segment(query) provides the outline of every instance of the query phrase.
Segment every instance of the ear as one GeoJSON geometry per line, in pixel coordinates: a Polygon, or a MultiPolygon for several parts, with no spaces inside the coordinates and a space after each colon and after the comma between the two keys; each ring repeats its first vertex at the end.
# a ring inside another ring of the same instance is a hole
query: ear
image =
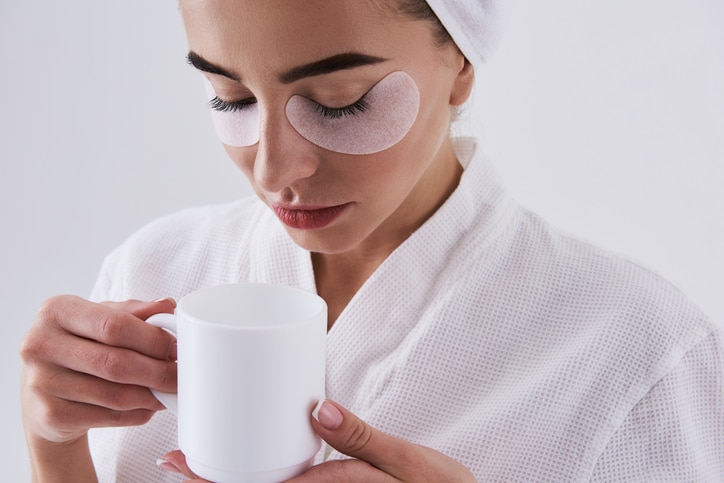
{"type": "Polygon", "coordinates": [[[450,105],[456,107],[462,105],[469,97],[473,87],[474,81],[474,69],[472,65],[465,57],[461,55],[462,63],[455,78],[449,101],[450,105]]]}

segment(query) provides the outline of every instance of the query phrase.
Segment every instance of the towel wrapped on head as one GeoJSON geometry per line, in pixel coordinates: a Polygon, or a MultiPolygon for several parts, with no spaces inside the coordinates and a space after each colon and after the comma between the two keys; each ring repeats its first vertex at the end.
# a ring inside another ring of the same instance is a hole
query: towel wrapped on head
{"type": "Polygon", "coordinates": [[[499,0],[426,0],[428,4],[467,59],[474,65],[482,64],[488,60],[496,45],[499,35],[501,8],[499,0]]]}

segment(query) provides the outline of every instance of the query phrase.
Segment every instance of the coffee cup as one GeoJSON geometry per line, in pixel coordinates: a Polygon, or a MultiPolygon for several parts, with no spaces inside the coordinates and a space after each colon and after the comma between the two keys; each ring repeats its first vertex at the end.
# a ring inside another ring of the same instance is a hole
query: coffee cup
{"type": "Polygon", "coordinates": [[[154,395],[178,417],[178,447],[184,452],[189,468],[203,478],[217,482],[237,482],[276,483],[293,477],[309,469],[322,443],[311,427],[310,415],[316,403],[324,397],[327,306],[323,299],[315,294],[291,287],[268,284],[241,283],[208,287],[186,295],[178,303],[174,314],[157,314],[148,319],[149,323],[175,333],[178,346],[178,394],[171,394],[154,391],[154,395]]]}

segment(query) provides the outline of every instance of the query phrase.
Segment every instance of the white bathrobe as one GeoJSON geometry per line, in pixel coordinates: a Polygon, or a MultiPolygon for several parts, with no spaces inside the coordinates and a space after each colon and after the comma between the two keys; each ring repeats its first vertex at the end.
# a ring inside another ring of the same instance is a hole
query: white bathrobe
{"type": "MultiPolygon", "coordinates": [[[[720,481],[724,472],[724,342],[713,324],[673,286],[647,270],[559,232],[507,196],[486,159],[471,139],[456,139],[456,150],[466,168],[459,187],[433,217],[390,255],[352,299],[328,334],[327,394],[380,430],[443,452],[470,468],[480,481],[720,481]]],[[[176,298],[204,286],[245,280],[287,284],[315,291],[310,254],[293,243],[271,211],[254,198],[230,204],[186,210],[146,226],[107,258],[92,298],[96,300],[176,298]]],[[[176,447],[175,417],[165,410],[143,427],[91,431],[94,460],[102,481],[179,481],[156,467],[155,460],[176,447]]],[[[324,447],[316,461],[343,456],[324,447]]]]}

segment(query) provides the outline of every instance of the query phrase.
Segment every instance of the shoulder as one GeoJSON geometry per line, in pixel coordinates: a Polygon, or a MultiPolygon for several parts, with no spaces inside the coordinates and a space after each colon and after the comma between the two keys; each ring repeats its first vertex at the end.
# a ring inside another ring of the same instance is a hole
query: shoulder
{"type": "Polygon", "coordinates": [[[533,214],[528,214],[524,237],[533,246],[537,245],[539,251],[530,254],[538,258],[537,267],[549,276],[548,289],[563,294],[559,300],[580,306],[587,305],[592,316],[601,315],[612,323],[626,324],[636,320],[666,326],[677,332],[676,326],[684,323],[710,333],[712,328],[711,321],[678,287],[651,268],[645,266],[622,254],[605,249],[566,233],[548,224],[533,214]],[[596,307],[604,309],[601,313],[597,313],[596,307]]]}
{"type": "Polygon", "coordinates": [[[122,244],[118,251],[119,255],[133,256],[160,257],[174,256],[189,250],[196,250],[210,244],[223,247],[228,241],[237,240],[248,229],[255,214],[259,208],[259,203],[252,197],[230,203],[187,208],[155,220],[137,231],[122,244]]]}
{"type": "Polygon", "coordinates": [[[232,273],[239,262],[243,241],[257,218],[264,214],[264,206],[255,198],[247,198],[230,203],[187,208],[160,218],[142,227],[106,257],[99,282],[106,280],[107,288],[94,290],[94,298],[136,298],[149,299],[153,297],[178,296],[201,285],[215,283],[223,283],[232,273]]]}
{"type": "Polygon", "coordinates": [[[575,320],[580,324],[629,325],[633,321],[648,322],[672,326],[686,321],[707,331],[711,328],[711,322],[679,288],[652,270],[626,257],[569,234],[553,226],[534,213],[521,209],[516,221],[502,238],[494,258],[495,268],[482,275],[473,268],[470,275],[486,282],[508,288],[506,296],[512,296],[521,307],[529,307],[545,320],[575,320]]]}
{"type": "Polygon", "coordinates": [[[679,363],[653,386],[650,390],[629,412],[607,442],[596,462],[591,481],[719,481],[724,463],[724,349],[721,331],[708,336],[684,355],[679,363]]]}
{"type": "Polygon", "coordinates": [[[677,287],[651,270],[620,255],[601,248],[559,230],[532,213],[521,209],[516,221],[499,241],[495,250],[488,250],[475,262],[469,260],[463,267],[456,284],[464,303],[476,307],[479,317],[473,324],[498,324],[496,330],[504,332],[517,348],[550,359],[558,370],[580,380],[596,381],[620,396],[619,409],[625,412],[680,361],[686,353],[718,329],[715,323],[705,314],[677,287]]]}
{"type": "MultiPolygon", "coordinates": [[[[724,370],[721,329],[675,286],[644,266],[561,231],[529,212],[521,210],[493,247],[467,251],[455,261],[454,289],[450,288],[452,310],[465,316],[455,318],[458,345],[465,344],[471,361],[485,358],[486,364],[475,363],[482,381],[492,371],[500,381],[519,381],[511,408],[524,406],[526,400],[537,424],[555,414],[556,434],[566,445],[575,440],[580,450],[581,468],[592,468],[607,446],[616,464],[625,465],[629,438],[641,439],[639,458],[651,457],[645,445],[662,445],[662,449],[682,443],[661,429],[674,420],[686,425],[686,418],[693,415],[712,428],[693,431],[711,438],[721,438],[724,370]],[[683,407],[681,397],[691,397],[691,406],[683,407]],[[610,443],[624,437],[620,446],[610,443]]],[[[481,400],[487,401],[487,386],[481,388],[481,400]]],[[[681,426],[670,425],[673,434],[681,426]]],[[[470,245],[482,245],[482,239],[470,245]]]]}

